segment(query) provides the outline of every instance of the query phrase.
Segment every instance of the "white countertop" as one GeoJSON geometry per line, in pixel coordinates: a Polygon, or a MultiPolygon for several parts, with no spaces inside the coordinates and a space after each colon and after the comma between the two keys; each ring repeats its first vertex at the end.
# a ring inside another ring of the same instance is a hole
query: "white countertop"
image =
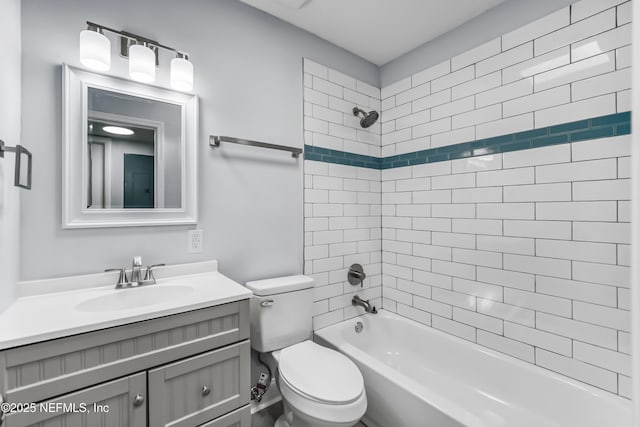
{"type": "Polygon", "coordinates": [[[18,298],[0,316],[0,350],[23,345],[126,324],[241,300],[249,298],[252,294],[248,289],[216,271],[210,271],[194,274],[158,279],[157,284],[129,289],[114,289],[114,284],[103,286],[29,295],[18,298]],[[129,297],[143,297],[142,293],[135,295],[130,293],[141,292],[151,292],[176,291],[179,293],[153,304],[132,306],[125,304],[114,309],[107,309],[100,307],[101,297],[112,301],[120,299],[124,301],[129,297]]]}

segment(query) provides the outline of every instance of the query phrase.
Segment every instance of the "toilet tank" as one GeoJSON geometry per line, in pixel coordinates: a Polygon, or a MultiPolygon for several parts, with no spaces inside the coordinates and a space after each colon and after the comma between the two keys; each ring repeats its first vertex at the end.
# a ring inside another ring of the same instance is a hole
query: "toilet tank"
{"type": "Polygon", "coordinates": [[[311,338],[312,330],[313,279],[303,275],[298,275],[247,282],[246,287],[252,291],[254,295],[251,299],[250,304],[251,334],[250,338],[252,348],[262,353],[280,349],[311,338]]]}

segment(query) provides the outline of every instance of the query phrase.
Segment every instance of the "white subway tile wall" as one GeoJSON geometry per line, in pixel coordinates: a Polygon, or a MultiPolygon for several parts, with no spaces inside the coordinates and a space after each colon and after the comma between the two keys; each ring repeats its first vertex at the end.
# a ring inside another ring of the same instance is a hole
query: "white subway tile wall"
{"type": "MultiPolygon", "coordinates": [[[[305,207],[304,236],[304,272],[315,279],[313,326],[317,329],[361,314],[362,309],[351,306],[351,299],[356,293],[365,299],[370,299],[374,305],[381,307],[381,174],[379,170],[304,160],[305,181],[304,198],[305,207]],[[346,272],[353,263],[362,264],[367,275],[362,288],[349,285],[346,272]]],[[[304,82],[305,144],[325,148],[376,157],[380,157],[380,123],[366,129],[360,128],[359,119],[353,116],[352,109],[356,106],[367,111],[373,109],[380,110],[380,90],[363,82],[310,60],[304,59],[304,82]]],[[[399,111],[399,118],[407,111],[399,111]]],[[[403,120],[412,120],[405,116],[403,120]]]]}
{"type": "MultiPolygon", "coordinates": [[[[305,160],[305,272],[316,278],[315,329],[359,314],[349,304],[355,291],[386,309],[429,326],[617,394],[630,398],[630,240],[630,135],[377,171],[305,160]],[[368,275],[363,289],[350,287],[345,280],[350,262],[362,262],[368,275]]],[[[305,61],[305,144],[375,156],[391,156],[630,110],[630,0],[584,0],[382,89],[378,100],[374,88],[349,78],[310,61],[305,61]],[[381,124],[359,139],[357,121],[347,120],[352,103],[365,108],[381,107],[381,124]],[[341,124],[337,115],[328,110],[343,112],[341,124]]]]}
{"type": "MultiPolygon", "coordinates": [[[[303,63],[304,75],[304,116],[305,144],[325,148],[376,157],[381,156],[381,135],[380,122],[366,129],[360,127],[360,120],[353,115],[353,108],[357,107],[366,111],[374,109],[379,111],[381,107],[380,90],[372,86],[305,58],[303,63]]],[[[398,110],[397,117],[406,122],[412,121],[407,116],[412,105],[408,103],[409,111],[402,109],[398,110]]]]}
{"type": "Polygon", "coordinates": [[[616,0],[582,0],[527,25],[382,89],[383,120],[382,135],[382,152],[384,156],[395,155],[579,120],[629,110],[629,90],[631,86],[631,74],[629,58],[631,41],[629,8],[631,2],[616,0]],[[415,141],[419,142],[408,147],[407,141],[415,141]]]}
{"type": "Polygon", "coordinates": [[[629,180],[618,176],[617,161],[629,157],[630,135],[496,155],[385,170],[382,174],[382,235],[383,307],[403,315],[409,312],[422,323],[616,393],[625,395],[622,376],[629,377],[630,359],[628,347],[618,341],[618,334],[629,332],[630,324],[628,300],[618,296],[628,294],[630,273],[627,260],[629,223],[618,220],[619,203],[630,200],[629,180]],[[498,170],[467,172],[479,164],[498,165],[498,170]],[[454,164],[474,163],[465,169],[454,164]],[[426,165],[430,168],[429,178],[424,178],[426,165]],[[401,211],[408,216],[398,223],[401,211]],[[517,153],[522,161],[511,160],[517,153]]]}
{"type": "MultiPolygon", "coordinates": [[[[630,365],[629,344],[629,214],[630,184],[628,168],[630,136],[621,136],[555,146],[386,170],[382,172],[382,213],[383,307],[449,333],[629,398],[630,365]]],[[[406,141],[417,141],[409,151],[417,151],[629,110],[630,68],[630,2],[584,0],[390,86],[382,88],[383,107],[382,154],[388,155],[404,154],[406,141]],[[401,122],[404,133],[397,134],[401,122]]]]}

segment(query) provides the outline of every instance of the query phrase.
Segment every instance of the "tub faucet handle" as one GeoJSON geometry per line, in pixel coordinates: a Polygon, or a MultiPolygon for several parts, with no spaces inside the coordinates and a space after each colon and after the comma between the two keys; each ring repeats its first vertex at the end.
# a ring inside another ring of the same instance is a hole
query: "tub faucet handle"
{"type": "Polygon", "coordinates": [[[366,277],[362,265],[356,263],[351,266],[348,272],[348,281],[351,285],[355,286],[359,285],[363,288],[363,282],[366,277]]]}

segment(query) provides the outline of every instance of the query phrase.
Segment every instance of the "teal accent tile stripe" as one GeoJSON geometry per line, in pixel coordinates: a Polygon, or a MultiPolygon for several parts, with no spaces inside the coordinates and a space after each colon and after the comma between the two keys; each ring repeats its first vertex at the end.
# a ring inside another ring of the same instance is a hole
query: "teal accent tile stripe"
{"type": "Polygon", "coordinates": [[[624,112],[615,114],[604,116],[537,129],[430,149],[381,158],[361,155],[318,147],[305,145],[304,159],[376,169],[386,169],[414,165],[521,150],[628,134],[631,134],[631,112],[624,112]]]}
{"type": "Polygon", "coordinates": [[[305,145],[304,154],[304,158],[307,160],[313,160],[337,164],[362,167],[376,169],[380,169],[380,163],[381,159],[376,157],[362,155],[346,152],[307,145],[305,145]]]}

